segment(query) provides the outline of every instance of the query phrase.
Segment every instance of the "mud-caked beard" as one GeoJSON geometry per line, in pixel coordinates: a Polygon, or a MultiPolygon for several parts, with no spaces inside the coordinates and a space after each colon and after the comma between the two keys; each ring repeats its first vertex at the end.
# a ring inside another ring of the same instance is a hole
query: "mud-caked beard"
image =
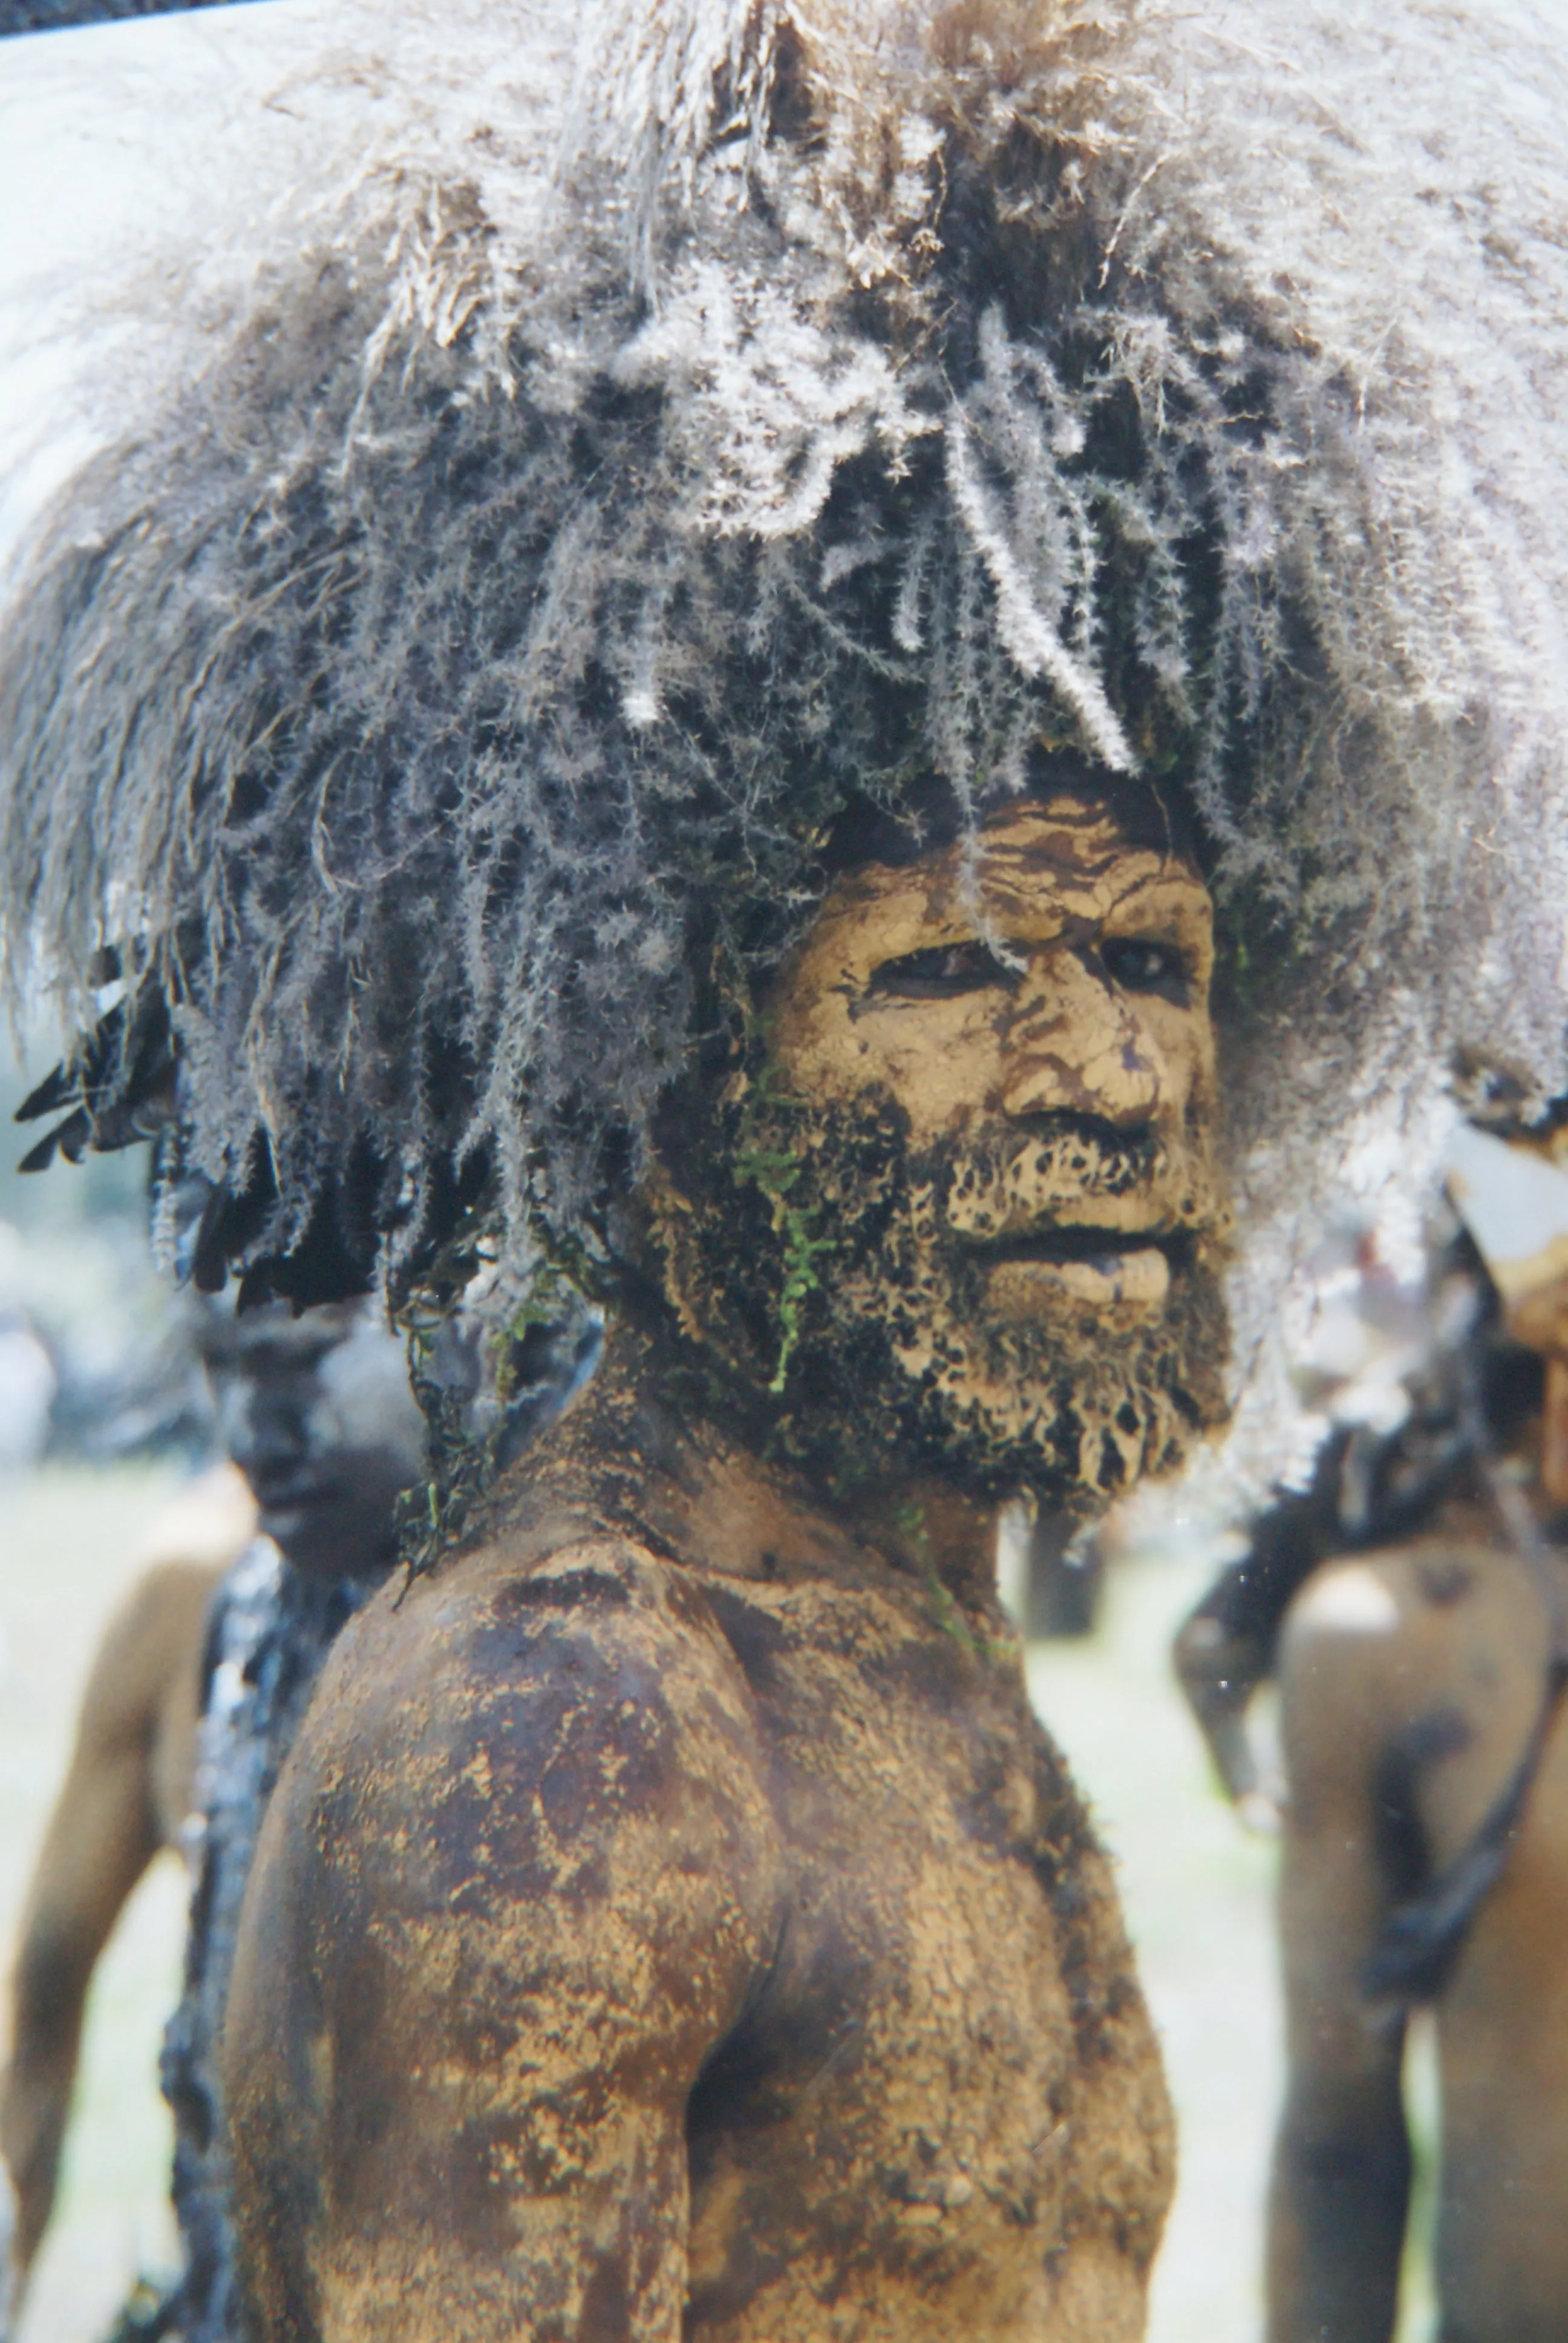
{"type": "Polygon", "coordinates": [[[685,1200],[668,1254],[680,1313],[760,1384],[775,1383],[774,1417],[784,1446],[830,1464],[836,1479],[900,1465],[936,1472],[990,1499],[1030,1492],[1045,1503],[1079,1508],[1105,1502],[1142,1476],[1174,1470],[1200,1436],[1224,1421],[1228,1329],[1216,1246],[1193,1231],[1175,1261],[1165,1302],[1149,1313],[1103,1312],[1065,1293],[1023,1322],[998,1315],[987,1299],[985,1259],[948,1226],[944,1202],[969,1161],[960,1142],[912,1151],[901,1111],[890,1101],[862,1109],[752,1109],[724,1181],[680,1182],[685,1200]]]}

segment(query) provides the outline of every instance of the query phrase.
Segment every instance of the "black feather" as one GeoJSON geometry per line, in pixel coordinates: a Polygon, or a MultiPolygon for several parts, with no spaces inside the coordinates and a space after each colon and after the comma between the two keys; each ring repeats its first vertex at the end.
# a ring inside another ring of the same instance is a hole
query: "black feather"
{"type": "Polygon", "coordinates": [[[53,1069],[15,1110],[14,1120],[18,1122],[28,1122],[78,1101],[81,1095],[81,1067],[75,1061],[64,1061],[53,1069]]]}

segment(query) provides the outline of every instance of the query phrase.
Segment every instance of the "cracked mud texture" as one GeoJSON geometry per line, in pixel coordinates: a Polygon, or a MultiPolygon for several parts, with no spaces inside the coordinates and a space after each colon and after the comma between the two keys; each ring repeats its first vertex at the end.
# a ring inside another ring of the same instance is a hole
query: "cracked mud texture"
{"type": "Polygon", "coordinates": [[[1167,832],[1152,793],[1125,789],[1103,798],[1065,790],[988,821],[973,864],[960,844],[901,868],[870,864],[840,876],[765,1004],[766,1059],[732,1073],[718,1106],[729,1144],[715,1148],[713,1103],[691,1084],[665,1113],[648,1200],[662,1282],[689,1336],[741,1386],[765,1380],[779,1352],[779,1296],[789,1273],[791,1229],[819,1247],[789,1347],[775,1445],[805,1456],[824,1423],[839,1448],[832,1468],[854,1474],[855,1447],[920,1460],[1000,1499],[1025,1486],[1055,1502],[1091,1510],[1145,1474],[1171,1471],[1225,1414],[1226,1321],[1220,1278],[1231,1235],[1231,1210],[1215,1156],[1216,1067],[1209,1006],[1213,919],[1207,888],[1167,832]]]}
{"type": "Polygon", "coordinates": [[[1101,2343],[1141,2333],[1144,2288],[1171,2183],[1171,2137],[1163,2082],[1106,1866],[1056,1754],[1029,1714],[1017,1654],[990,1602],[961,1589],[973,1649],[935,1620],[925,1584],[793,1503],[718,1437],[689,1441],[615,1365],[513,1484],[489,1542],[398,1597],[385,1589],[345,1634],[268,1818],[242,1935],[226,2056],[244,2226],[266,2331],[298,2337],[684,2336],[695,2343],[915,2343],[963,2332],[1101,2343]],[[586,1460],[615,1447],[644,1496],[638,1523],[586,1460]]]}
{"type": "Polygon", "coordinates": [[[994,816],[975,843],[842,875],[729,1061],[701,1066],[618,1238],[617,1299],[597,1380],[430,1573],[371,1602],[334,1654],[267,1817],[240,1932],[224,2060],[242,2243],[261,2332],[281,2343],[1133,2343],[1172,2179],[1170,2109],[1108,1871],[1061,1763],[1030,1715],[1017,1650],[994,1602],[993,1503],[1021,1487],[1098,1493],[1173,1459],[1220,1413],[1224,1325],[1214,1277],[1227,1218],[1212,1156],[1209,897],[1152,809],[1065,791],[994,816]]]}

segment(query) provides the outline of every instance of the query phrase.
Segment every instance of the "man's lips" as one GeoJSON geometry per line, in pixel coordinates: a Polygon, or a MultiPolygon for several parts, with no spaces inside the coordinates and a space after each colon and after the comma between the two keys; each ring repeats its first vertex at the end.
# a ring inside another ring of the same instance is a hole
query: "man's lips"
{"type": "Polygon", "coordinates": [[[262,1471],[252,1477],[252,1491],[260,1510],[267,1514],[290,1513],[317,1508],[331,1501],[335,1493],[333,1483],[309,1473],[269,1473],[262,1471]]]}
{"type": "Polygon", "coordinates": [[[1191,1252],[1191,1232],[1156,1224],[1141,1230],[1086,1225],[1052,1224],[1010,1232],[984,1241],[965,1241],[965,1251],[985,1263],[1033,1262],[1059,1265],[1073,1262],[1096,1262],[1132,1252],[1157,1250],[1172,1268],[1186,1267],[1191,1252]]]}
{"type": "Polygon", "coordinates": [[[1029,1318],[1052,1296],[1105,1309],[1130,1308],[1141,1312],[1158,1309],[1167,1299],[1172,1272],[1186,1265],[1191,1252],[1188,1233],[1155,1227],[1141,1231],[1080,1225],[1013,1232],[968,1249],[985,1270],[990,1303],[1006,1317],[1029,1318]]]}

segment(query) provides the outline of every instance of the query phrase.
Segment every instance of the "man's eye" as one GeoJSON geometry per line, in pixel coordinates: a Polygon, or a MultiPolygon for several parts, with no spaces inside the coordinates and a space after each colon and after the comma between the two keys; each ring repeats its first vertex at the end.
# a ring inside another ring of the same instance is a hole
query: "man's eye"
{"type": "Polygon", "coordinates": [[[1135,939],[1124,939],[1107,942],[1101,946],[1101,960],[1113,981],[1127,990],[1155,993],[1183,1006],[1189,995],[1189,967],[1184,954],[1174,945],[1135,939]]]}
{"type": "Polygon", "coordinates": [[[1008,971],[987,946],[978,940],[922,949],[880,964],[869,977],[870,990],[910,999],[943,999],[1011,982],[1008,971]]]}

